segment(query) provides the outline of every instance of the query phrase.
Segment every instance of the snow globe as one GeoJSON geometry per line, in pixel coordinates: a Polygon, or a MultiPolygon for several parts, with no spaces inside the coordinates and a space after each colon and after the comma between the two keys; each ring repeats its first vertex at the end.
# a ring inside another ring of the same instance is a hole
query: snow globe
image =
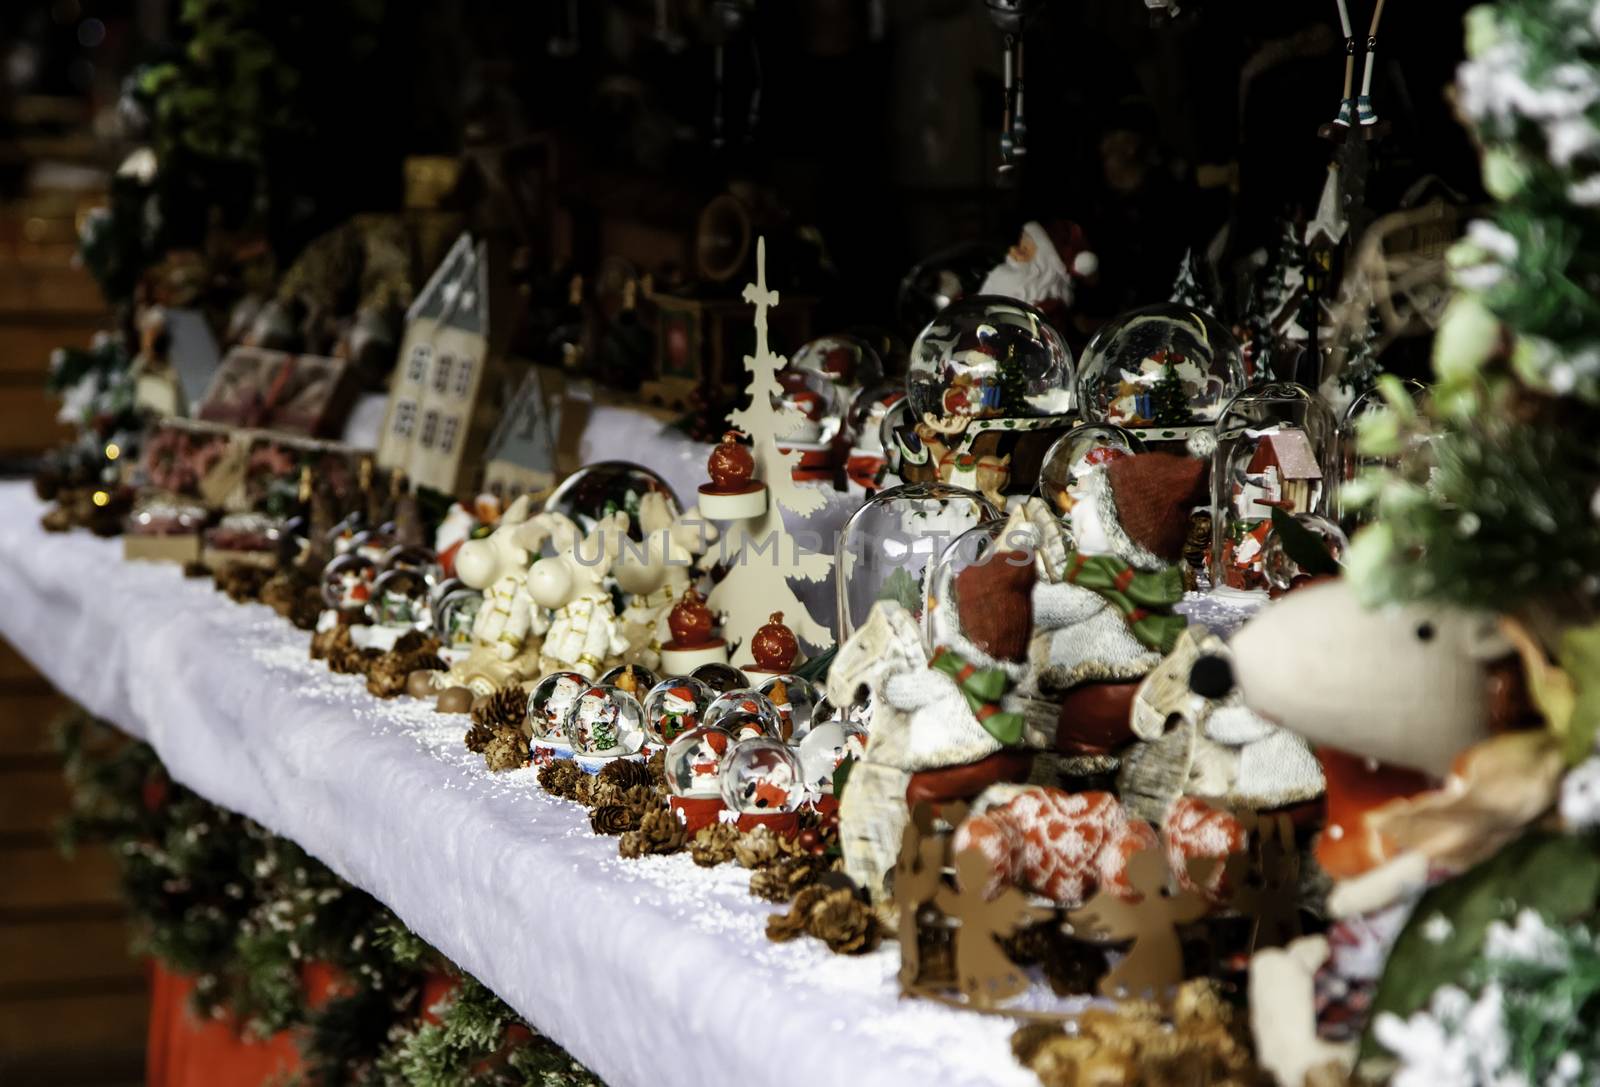
{"type": "Polygon", "coordinates": [[[1082,485],[1092,472],[1101,469],[1112,460],[1144,451],[1143,443],[1128,430],[1108,422],[1078,426],[1056,441],[1046,453],[1041,469],[1037,493],[1059,517],[1065,519],[1080,496],[1082,485]]]}
{"type": "Polygon", "coordinates": [[[376,566],[380,566],[386,556],[398,546],[398,542],[385,526],[375,529],[369,529],[357,532],[349,538],[345,549],[347,553],[355,554],[368,559],[376,566]]]}
{"type": "Polygon", "coordinates": [[[791,673],[770,676],[757,687],[758,692],[766,697],[777,713],[779,720],[778,738],[789,744],[798,743],[811,728],[813,714],[820,700],[820,695],[812,683],[800,676],[791,673]]]}
{"type": "Polygon", "coordinates": [[[371,584],[369,598],[364,609],[369,622],[376,627],[395,628],[401,632],[411,629],[425,630],[431,628],[433,622],[429,603],[431,583],[424,571],[409,567],[395,567],[380,573],[371,584]]]}
{"type": "Polygon", "coordinates": [[[621,664],[603,673],[596,682],[600,685],[617,687],[642,703],[648,692],[659,684],[660,678],[654,671],[641,665],[633,664],[621,664]]]}
{"type": "MultiPolygon", "coordinates": [[[[1380,388],[1375,385],[1355,397],[1346,408],[1339,425],[1340,471],[1340,489],[1370,469],[1398,466],[1401,456],[1380,457],[1360,452],[1359,433],[1363,420],[1377,416],[1389,407],[1380,388]]],[[[1370,510],[1346,502],[1342,493],[1336,495],[1340,522],[1351,530],[1370,519],[1370,510]]],[[[1414,404],[1423,405],[1428,394],[1428,387],[1416,378],[1399,379],[1402,388],[1414,404]]]]}
{"type": "Polygon", "coordinates": [[[1349,545],[1348,538],[1338,524],[1330,519],[1316,514],[1302,512],[1290,515],[1296,529],[1280,525],[1279,530],[1271,533],[1264,549],[1263,570],[1270,595],[1275,597],[1315,576],[1337,574],[1349,545]]]}
{"type": "Polygon", "coordinates": [[[528,698],[527,730],[534,741],[552,746],[565,747],[566,743],[563,728],[566,716],[573,703],[590,685],[586,678],[574,672],[556,672],[542,678],[528,698]]]}
{"type": "Polygon", "coordinates": [[[798,745],[798,754],[802,768],[804,782],[812,792],[827,795],[833,794],[835,771],[849,757],[864,758],[868,735],[865,730],[852,722],[841,720],[831,720],[817,725],[798,745]]]}
{"type": "MultiPolygon", "coordinates": [[[[936,646],[945,642],[939,633],[940,603],[956,575],[969,567],[995,561],[1010,561],[1010,557],[999,557],[1008,549],[1005,537],[1009,522],[996,520],[981,524],[959,535],[944,548],[932,564],[926,581],[922,613],[923,630],[929,645],[936,646]]],[[[1027,563],[1032,564],[1034,544],[1031,539],[1018,545],[1027,547],[1027,563]]]]}
{"type": "Polygon", "coordinates": [[[768,738],[754,738],[737,743],[722,763],[719,774],[721,799],[728,808],[743,815],[769,815],[795,812],[804,802],[807,796],[799,757],[783,742],[768,738]]]}
{"type": "Polygon", "coordinates": [[[628,513],[631,538],[642,539],[639,525],[640,501],[645,494],[653,492],[663,494],[674,520],[682,511],[676,494],[664,478],[648,468],[627,461],[607,461],[583,467],[562,481],[544,502],[544,511],[563,514],[571,519],[585,535],[604,517],[619,511],[628,513]]]}
{"type": "Polygon", "coordinates": [[[775,437],[786,444],[793,443],[797,448],[826,447],[843,426],[843,417],[848,405],[837,385],[819,372],[794,368],[793,363],[777,371],[774,376],[780,391],[771,395],[771,405],[777,415],[775,437]]]}
{"type": "Polygon", "coordinates": [[[1266,547],[1273,533],[1273,512],[1323,514],[1328,510],[1337,448],[1336,427],[1332,412],[1308,387],[1288,382],[1265,382],[1249,387],[1231,401],[1214,425],[1216,448],[1212,455],[1212,581],[1216,586],[1243,591],[1265,591],[1268,587],[1264,564],[1266,547]]]}
{"type": "Polygon", "coordinates": [[[847,403],[856,390],[883,382],[884,373],[883,363],[877,351],[861,337],[848,334],[830,334],[808,341],[790,356],[787,369],[817,375],[821,380],[839,391],[841,400],[847,403]]]}
{"type": "Polygon", "coordinates": [[[1185,441],[1195,428],[1211,425],[1229,402],[1245,385],[1242,351],[1233,334],[1207,311],[1176,303],[1164,303],[1129,311],[1101,328],[1085,347],[1078,372],[1079,410],[1085,421],[1114,424],[1131,430],[1141,441],[1185,441]]]}
{"type": "Polygon", "coordinates": [[[923,609],[925,572],[951,540],[979,524],[1000,519],[996,507],[977,492],[941,483],[913,483],[891,488],[869,499],[846,523],[839,537],[836,571],[838,638],[841,645],[865,620],[878,600],[896,600],[920,620],[923,609]]]}
{"type": "Polygon", "coordinates": [[[920,444],[914,435],[916,421],[909,399],[902,394],[884,412],[878,426],[878,443],[882,450],[884,462],[886,483],[901,482],[902,450],[908,443],[920,449],[920,444]]]}
{"type": "Polygon", "coordinates": [[[598,758],[610,758],[637,753],[644,744],[642,707],[632,695],[614,686],[596,685],[587,688],[573,700],[563,718],[562,733],[576,755],[598,758]]]}
{"type": "Polygon", "coordinates": [[[887,451],[890,447],[884,443],[884,425],[895,405],[905,400],[904,390],[896,385],[881,384],[864,388],[857,392],[846,414],[845,434],[850,446],[846,461],[846,475],[850,486],[869,493],[880,488],[888,465],[887,451]]]}
{"type": "Polygon", "coordinates": [[[751,687],[723,693],[716,697],[706,709],[703,719],[705,724],[718,727],[741,739],[747,734],[780,737],[783,724],[777,709],[765,695],[751,687]]]}
{"type": "Polygon", "coordinates": [[[724,662],[712,662],[695,668],[690,673],[691,677],[704,684],[717,694],[752,686],[750,681],[742,670],[724,662]]]}
{"type": "Polygon", "coordinates": [[[692,836],[700,829],[717,821],[724,806],[721,795],[719,774],[723,761],[735,745],[734,737],[718,728],[703,725],[681,734],[666,749],[663,762],[664,775],[669,793],[669,805],[683,822],[687,833],[692,836]]]}
{"type": "Polygon", "coordinates": [[[716,696],[714,691],[702,682],[686,675],[663,679],[648,691],[643,702],[643,728],[649,741],[657,745],[667,745],[685,732],[700,726],[706,710],[716,696]]]}
{"type": "Polygon", "coordinates": [[[431,548],[419,546],[395,546],[384,553],[379,565],[380,573],[398,569],[409,569],[418,571],[424,575],[430,585],[438,582],[443,576],[443,570],[436,553],[431,548]]]}
{"type": "Polygon", "coordinates": [[[465,653],[470,651],[473,639],[473,627],[484,600],[483,593],[462,585],[444,594],[433,606],[434,630],[441,643],[442,650],[451,653],[465,653]]]}
{"type": "Polygon", "coordinates": [[[364,614],[371,592],[372,583],[377,574],[377,559],[353,550],[331,560],[325,565],[322,576],[321,593],[325,605],[334,611],[354,615],[364,614]]]}
{"type": "MultiPolygon", "coordinates": [[[[1021,448],[1020,462],[1035,463],[1055,434],[1070,426],[1075,403],[1075,372],[1070,350],[1040,311],[1022,302],[995,296],[976,296],[951,305],[930,322],[912,345],[907,387],[914,428],[900,430],[900,476],[908,482],[935,480],[974,488],[998,504],[1012,482],[1011,461],[1021,448]]],[[[1017,481],[1030,491],[1035,481],[1030,478],[1017,481]]]]}

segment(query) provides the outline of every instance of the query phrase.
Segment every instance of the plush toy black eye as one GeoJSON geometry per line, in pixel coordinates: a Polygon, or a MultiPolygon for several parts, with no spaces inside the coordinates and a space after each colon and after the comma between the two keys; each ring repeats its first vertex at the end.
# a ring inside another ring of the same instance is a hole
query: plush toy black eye
{"type": "Polygon", "coordinates": [[[1419,640],[1425,642],[1433,640],[1435,632],[1433,625],[1429,622],[1423,622],[1416,628],[1416,635],[1419,640]]]}

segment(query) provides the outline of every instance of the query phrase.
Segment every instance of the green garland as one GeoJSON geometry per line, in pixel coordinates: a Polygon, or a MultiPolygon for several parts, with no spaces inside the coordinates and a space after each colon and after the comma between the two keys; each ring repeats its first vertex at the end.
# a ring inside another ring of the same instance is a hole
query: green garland
{"type": "Polygon", "coordinates": [[[62,721],[55,732],[73,794],[72,810],[60,829],[64,849],[92,843],[109,844],[120,861],[122,889],[134,920],[133,948],[194,979],[193,1009],[202,1018],[227,1018],[252,1037],[292,1030],[303,1054],[305,1083],[332,1087],[449,1087],[470,1082],[506,1087],[588,1087],[599,1082],[479,982],[462,973],[457,991],[433,1010],[438,1022],[423,1022],[423,985],[428,973],[455,969],[371,896],[348,884],[300,847],[170,781],[151,747],[125,739],[110,727],[80,712],[62,721]],[[339,980],[331,999],[314,1008],[308,1003],[302,972],[310,963],[328,963],[339,980]]]}

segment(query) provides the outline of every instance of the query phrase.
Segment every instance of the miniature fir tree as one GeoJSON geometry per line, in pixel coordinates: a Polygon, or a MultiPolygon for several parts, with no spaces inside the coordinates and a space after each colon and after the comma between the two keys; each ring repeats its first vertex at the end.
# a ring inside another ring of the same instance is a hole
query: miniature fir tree
{"type": "Polygon", "coordinates": [[[764,238],[757,241],[757,282],[746,286],[742,297],[755,306],[756,353],[743,361],[752,378],[748,387],[749,406],[729,413],[729,422],[751,438],[756,466],[755,478],[765,483],[770,497],[764,515],[732,524],[722,539],[719,561],[728,567],[728,574],[712,590],[707,604],[722,617],[725,637],[740,644],[739,659],[748,660],[750,639],[773,612],[783,611],[794,634],[813,650],[825,649],[834,643],[830,628],[814,620],[789,583],[792,578],[819,583],[827,578],[833,566],[833,555],[821,549],[804,550],[785,524],[785,512],[799,518],[821,511],[827,501],[820,490],[795,483],[792,472],[800,453],[780,451],[777,438],[782,425],[775,403],[781,403],[782,390],[776,375],[787,360],[771,351],[768,338],[768,311],[779,303],[779,293],[766,285],[764,238]]]}
{"type": "Polygon", "coordinates": [[[1211,311],[1211,301],[1208,293],[1198,279],[1193,250],[1187,249],[1181,261],[1170,298],[1171,302],[1208,311],[1211,311]]]}
{"type": "Polygon", "coordinates": [[[1181,356],[1171,356],[1165,361],[1159,378],[1152,390],[1152,403],[1155,425],[1168,427],[1187,426],[1191,421],[1189,398],[1183,382],[1176,368],[1176,363],[1183,361],[1181,356]]]}

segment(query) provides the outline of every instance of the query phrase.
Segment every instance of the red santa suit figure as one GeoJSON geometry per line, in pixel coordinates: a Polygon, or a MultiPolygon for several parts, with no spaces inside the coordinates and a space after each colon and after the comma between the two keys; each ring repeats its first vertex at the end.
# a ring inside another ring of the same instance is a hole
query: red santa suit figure
{"type": "Polygon", "coordinates": [[[1057,220],[1047,227],[1033,220],[1025,224],[1016,244],[1010,249],[1004,262],[992,269],[982,284],[980,293],[1014,298],[1035,306],[1059,327],[1074,304],[1078,285],[1089,282],[1098,271],[1098,258],[1089,248],[1082,228],[1070,221],[1057,220]]]}
{"type": "Polygon", "coordinates": [[[693,690],[685,686],[674,686],[667,691],[661,705],[658,728],[663,740],[669,743],[678,736],[698,726],[698,707],[693,690]]]}

